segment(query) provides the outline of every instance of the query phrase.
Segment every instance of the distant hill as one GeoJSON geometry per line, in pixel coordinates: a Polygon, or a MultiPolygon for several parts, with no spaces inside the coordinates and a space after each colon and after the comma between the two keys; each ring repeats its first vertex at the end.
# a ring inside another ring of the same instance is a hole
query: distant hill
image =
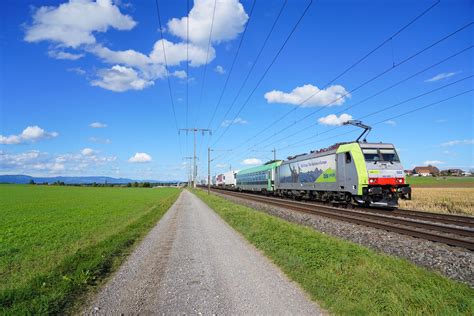
{"type": "Polygon", "coordinates": [[[181,181],[171,181],[149,180],[136,180],[125,178],[117,178],[101,176],[95,176],[73,177],[66,176],[50,177],[34,177],[26,175],[0,175],[0,183],[25,184],[29,183],[32,179],[36,183],[53,183],[58,181],[67,184],[89,184],[96,183],[121,184],[125,184],[131,182],[139,182],[162,183],[168,183],[183,182],[181,181]]]}

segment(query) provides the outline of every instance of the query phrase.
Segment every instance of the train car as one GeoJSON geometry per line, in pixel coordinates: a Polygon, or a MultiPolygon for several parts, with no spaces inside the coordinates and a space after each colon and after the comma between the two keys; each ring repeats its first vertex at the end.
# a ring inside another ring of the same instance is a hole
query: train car
{"type": "Polygon", "coordinates": [[[229,188],[235,188],[236,184],[236,175],[238,172],[238,170],[230,170],[232,171],[225,172],[223,175],[224,187],[229,188]]]}
{"type": "Polygon", "coordinates": [[[215,185],[219,187],[223,187],[225,186],[224,175],[225,174],[219,174],[217,175],[216,176],[216,183],[215,185]]]}
{"type": "Polygon", "coordinates": [[[256,191],[264,193],[274,192],[276,169],[281,163],[280,159],[276,161],[271,161],[261,166],[254,167],[247,169],[239,171],[236,176],[236,188],[240,191],[256,191]]]}
{"type": "Polygon", "coordinates": [[[352,142],[338,144],[326,149],[292,157],[285,161],[276,169],[275,194],[280,196],[313,200],[348,203],[354,202],[361,205],[386,207],[393,208],[398,206],[398,198],[411,199],[411,188],[406,184],[404,171],[393,144],[352,142]]]}

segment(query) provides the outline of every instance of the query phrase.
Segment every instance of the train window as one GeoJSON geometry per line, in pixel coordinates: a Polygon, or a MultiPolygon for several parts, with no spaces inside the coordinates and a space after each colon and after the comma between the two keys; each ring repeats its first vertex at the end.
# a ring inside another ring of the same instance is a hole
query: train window
{"type": "Polygon", "coordinates": [[[350,152],[346,152],[345,155],[345,159],[346,163],[351,163],[351,156],[350,152]]]}
{"type": "Polygon", "coordinates": [[[364,157],[366,161],[372,161],[370,162],[380,161],[380,157],[377,149],[363,149],[363,151],[364,157]]]}
{"type": "Polygon", "coordinates": [[[398,162],[399,160],[399,159],[394,149],[380,149],[380,152],[382,156],[382,160],[385,161],[389,161],[394,162],[392,161],[398,162]]]}

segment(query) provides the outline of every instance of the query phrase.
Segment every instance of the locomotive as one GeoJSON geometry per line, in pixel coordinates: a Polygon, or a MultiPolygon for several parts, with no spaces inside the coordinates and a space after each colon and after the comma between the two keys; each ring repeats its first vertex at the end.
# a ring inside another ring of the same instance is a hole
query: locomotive
{"type": "Polygon", "coordinates": [[[359,143],[359,139],[371,128],[358,121],[349,121],[349,123],[366,129],[356,141],[336,144],[328,148],[290,157],[286,160],[271,161],[261,166],[246,169],[235,173],[235,184],[231,187],[240,191],[252,191],[275,196],[335,203],[339,203],[392,208],[398,207],[398,199],[411,199],[411,188],[406,182],[405,174],[394,145],[386,143],[367,143],[365,139],[359,143]]]}

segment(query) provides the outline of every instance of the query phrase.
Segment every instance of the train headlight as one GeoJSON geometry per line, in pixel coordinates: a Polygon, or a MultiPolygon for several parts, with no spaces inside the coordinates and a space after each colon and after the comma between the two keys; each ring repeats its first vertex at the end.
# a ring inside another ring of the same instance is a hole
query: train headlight
{"type": "Polygon", "coordinates": [[[396,183],[399,184],[404,184],[404,178],[396,178],[396,183]]]}
{"type": "Polygon", "coordinates": [[[379,181],[378,180],[377,178],[369,178],[369,184],[375,184],[379,181]]]}

